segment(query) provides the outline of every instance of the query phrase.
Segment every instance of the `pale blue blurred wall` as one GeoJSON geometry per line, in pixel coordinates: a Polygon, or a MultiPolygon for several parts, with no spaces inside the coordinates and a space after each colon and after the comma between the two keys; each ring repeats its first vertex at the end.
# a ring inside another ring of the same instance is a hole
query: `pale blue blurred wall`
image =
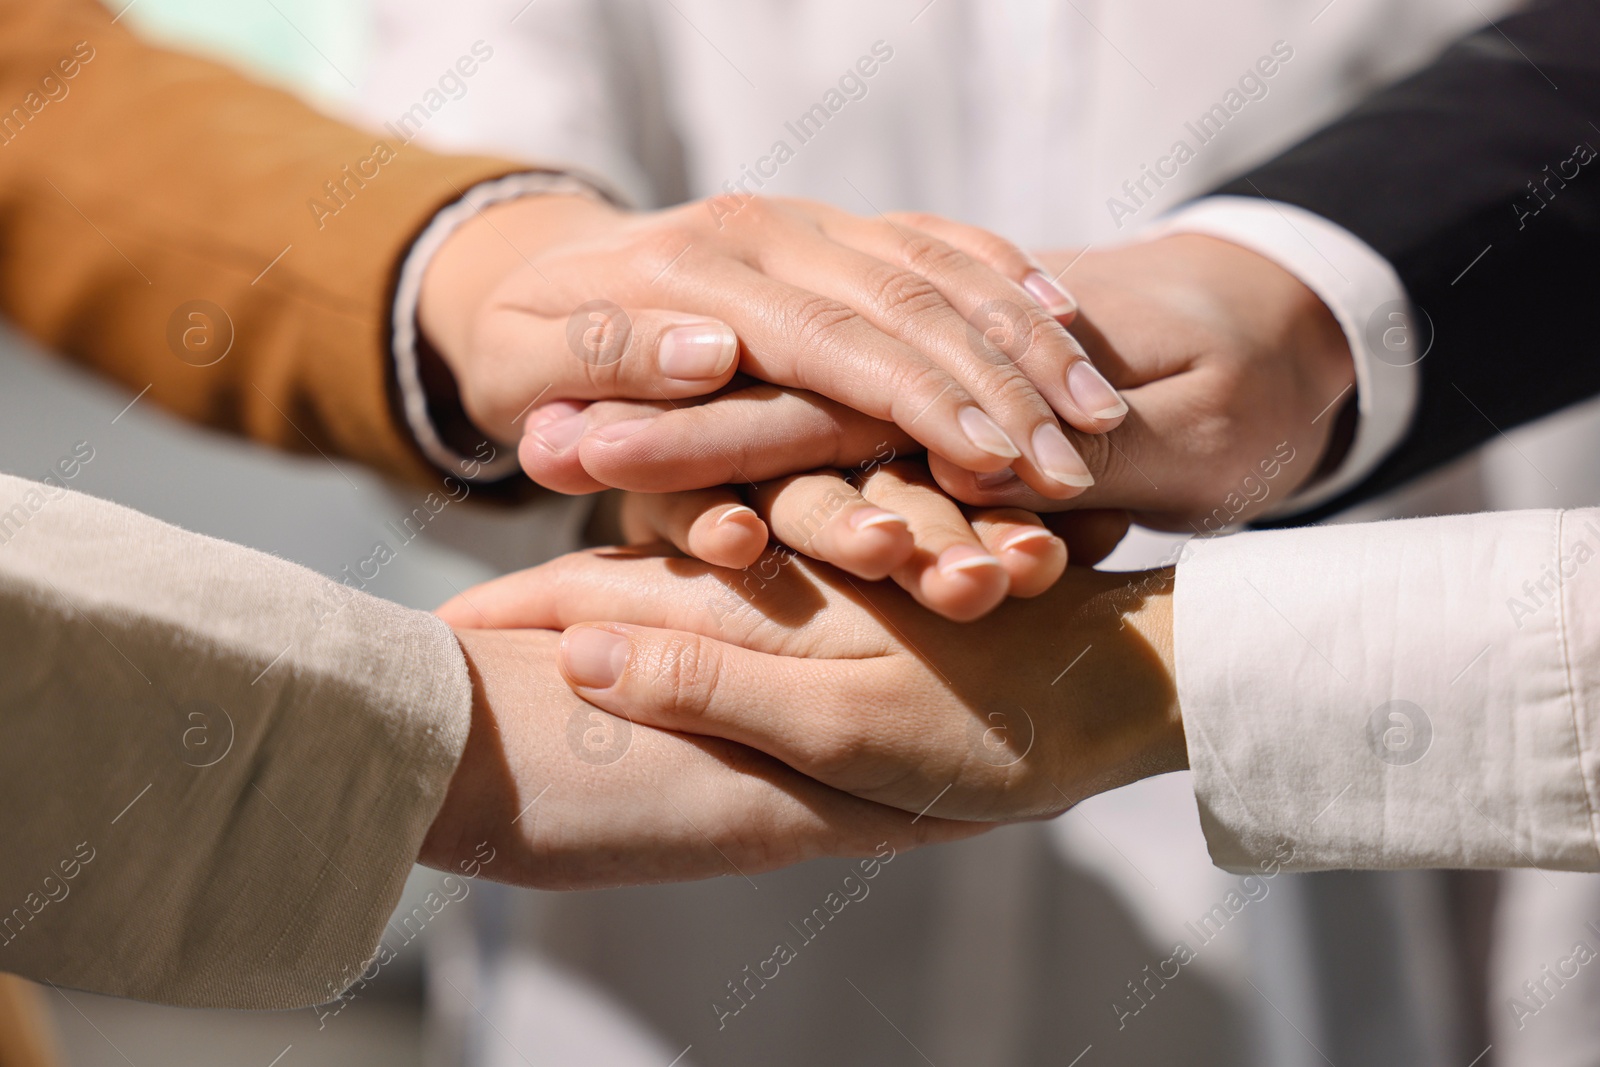
{"type": "MultiPolygon", "coordinates": [[[[363,78],[368,53],[367,0],[136,0],[123,17],[141,32],[177,46],[201,51],[235,63],[326,103],[334,104],[348,101],[363,78]]],[[[109,0],[108,6],[119,11],[124,0],[109,0]]]]}

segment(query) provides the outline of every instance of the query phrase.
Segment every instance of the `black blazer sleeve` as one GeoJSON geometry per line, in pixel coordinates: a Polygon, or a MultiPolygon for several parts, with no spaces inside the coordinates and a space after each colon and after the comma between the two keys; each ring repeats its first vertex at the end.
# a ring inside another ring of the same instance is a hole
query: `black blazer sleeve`
{"type": "Polygon", "coordinates": [[[1560,0],[1519,13],[1457,42],[1430,67],[1376,95],[1294,148],[1216,191],[1297,204],[1354,232],[1392,263],[1418,309],[1418,330],[1431,320],[1433,345],[1421,362],[1419,407],[1407,437],[1368,479],[1345,495],[1294,522],[1322,517],[1414,478],[1509,428],[1600,393],[1600,1],[1560,0]]]}

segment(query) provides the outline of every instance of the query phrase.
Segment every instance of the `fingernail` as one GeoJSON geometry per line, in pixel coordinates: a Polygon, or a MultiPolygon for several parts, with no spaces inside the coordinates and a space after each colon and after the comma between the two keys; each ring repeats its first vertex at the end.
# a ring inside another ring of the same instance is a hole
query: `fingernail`
{"type": "Polygon", "coordinates": [[[987,453],[1009,459],[1018,458],[1021,454],[999,424],[977,407],[967,406],[960,409],[957,416],[959,424],[965,434],[974,445],[987,453]]]}
{"type": "Polygon", "coordinates": [[[1059,428],[1051,423],[1044,423],[1035,431],[1032,441],[1036,461],[1041,471],[1054,480],[1064,485],[1075,488],[1085,488],[1094,485],[1094,479],[1081,457],[1059,428]]]}
{"type": "Polygon", "coordinates": [[[753,508],[743,505],[735,505],[724,512],[715,522],[713,526],[720,526],[734,519],[746,516],[760,520],[753,508]]]}
{"type": "Polygon", "coordinates": [[[1067,373],[1066,380],[1067,389],[1074,401],[1082,411],[1097,419],[1112,419],[1126,414],[1129,409],[1127,403],[1091,363],[1084,358],[1073,362],[1067,373]]]}
{"type": "Polygon", "coordinates": [[[847,520],[853,530],[864,530],[882,526],[898,524],[909,529],[909,521],[903,516],[879,508],[862,508],[851,514],[847,520]]]}
{"type": "Polygon", "coordinates": [[[707,323],[675,328],[665,334],[659,347],[659,367],[668,378],[693,381],[717,378],[727,372],[737,356],[738,340],[732,329],[722,323],[707,323]]]}
{"type": "Polygon", "coordinates": [[[626,420],[599,427],[594,431],[594,436],[605,442],[612,443],[623,440],[648,426],[654,420],[649,418],[626,420]]]}
{"type": "Polygon", "coordinates": [[[1055,536],[1050,530],[1040,527],[1035,527],[1020,531],[1005,540],[1001,545],[1002,551],[1010,551],[1030,543],[1056,540],[1055,536]]]}
{"type": "Polygon", "coordinates": [[[606,630],[593,627],[581,627],[568,631],[561,643],[561,651],[567,676],[579,685],[594,689],[608,689],[620,678],[628,657],[629,643],[626,638],[606,630]]]}
{"type": "Polygon", "coordinates": [[[1016,472],[1008,467],[1002,470],[991,472],[979,472],[974,474],[974,479],[978,487],[988,489],[1003,485],[1012,481],[1017,477],[1016,472]]]}
{"type": "Polygon", "coordinates": [[[586,419],[581,413],[562,417],[536,427],[530,427],[529,433],[554,452],[561,452],[572,446],[583,435],[586,419]]]}
{"type": "Polygon", "coordinates": [[[1042,272],[1034,271],[1027,275],[1023,282],[1023,287],[1047,313],[1054,317],[1062,317],[1073,314],[1077,311],[1077,305],[1073,297],[1042,272]]]}
{"type": "Polygon", "coordinates": [[[948,577],[958,573],[982,568],[1003,566],[998,558],[972,546],[957,546],[947,549],[941,553],[938,560],[937,569],[941,575],[948,577]]]}

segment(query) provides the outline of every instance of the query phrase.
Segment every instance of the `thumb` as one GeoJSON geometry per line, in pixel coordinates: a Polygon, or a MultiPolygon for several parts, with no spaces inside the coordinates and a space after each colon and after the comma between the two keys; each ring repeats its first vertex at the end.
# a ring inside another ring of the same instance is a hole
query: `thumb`
{"type": "Polygon", "coordinates": [[[740,359],[740,342],[733,329],[721,320],[678,312],[647,309],[627,310],[605,301],[591,301],[563,319],[540,316],[509,308],[492,316],[474,342],[480,350],[465,363],[482,369],[461,384],[469,411],[482,411],[485,418],[515,422],[534,403],[558,400],[644,399],[658,400],[697,396],[719,390],[734,374],[740,359]]]}

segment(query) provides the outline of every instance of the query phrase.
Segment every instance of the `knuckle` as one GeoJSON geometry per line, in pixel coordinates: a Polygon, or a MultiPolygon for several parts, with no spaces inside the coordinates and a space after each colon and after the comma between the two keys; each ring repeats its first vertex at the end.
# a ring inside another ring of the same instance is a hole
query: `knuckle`
{"type": "Polygon", "coordinates": [[[1030,300],[1020,305],[1028,333],[1019,339],[1020,343],[1015,351],[1008,353],[1014,362],[1020,362],[1032,352],[1055,350],[1054,354],[1061,358],[1060,369],[1066,370],[1066,359],[1076,356],[1087,357],[1079,343],[1060,322],[1046,313],[1030,300]]]}
{"type": "Polygon", "coordinates": [[[957,394],[957,385],[940,367],[923,361],[909,362],[893,364],[890,369],[891,383],[897,401],[895,407],[897,414],[904,411],[908,418],[915,420],[943,396],[957,394]]]}
{"type": "Polygon", "coordinates": [[[983,394],[988,408],[993,411],[1031,412],[1054,419],[1054,415],[1035,387],[1022,372],[1008,365],[1000,365],[986,371],[983,394]]]}
{"type": "Polygon", "coordinates": [[[924,275],[891,266],[885,266],[874,270],[868,281],[868,290],[874,303],[891,324],[900,325],[946,308],[946,302],[936,287],[924,275]]]}
{"type": "Polygon", "coordinates": [[[799,754],[806,764],[805,770],[821,781],[836,781],[850,777],[870,755],[870,744],[854,718],[835,714],[821,717],[817,730],[809,731],[799,754]]]}
{"type": "Polygon", "coordinates": [[[674,262],[687,254],[701,235],[685,223],[673,221],[660,223],[638,231],[633,240],[632,257],[640,276],[647,281],[661,277],[674,262]]]}
{"type": "MultiPolygon", "coordinates": [[[[808,295],[795,302],[785,313],[787,333],[798,340],[803,351],[819,347],[831,347],[841,341],[844,335],[862,322],[856,312],[842,302],[824,296],[808,295]]],[[[798,369],[802,371],[809,361],[801,360],[798,369]]]]}
{"type": "Polygon", "coordinates": [[[1030,259],[1020,248],[1008,240],[986,231],[975,231],[967,238],[970,253],[976,258],[1009,277],[1020,278],[1032,268],[1030,259]]]}
{"type": "Polygon", "coordinates": [[[928,212],[911,210],[890,212],[885,218],[890,222],[914,229],[925,230],[941,221],[939,217],[928,212]]]}
{"type": "Polygon", "coordinates": [[[783,211],[782,206],[769,197],[761,196],[754,196],[742,202],[740,217],[742,223],[755,228],[761,228],[772,223],[776,216],[783,211]]]}
{"type": "Polygon", "coordinates": [[[716,693],[720,674],[720,660],[707,642],[697,635],[675,634],[665,638],[645,654],[643,666],[648,676],[658,679],[669,711],[679,718],[695,718],[705,713],[716,693]]]}
{"type": "Polygon", "coordinates": [[[901,234],[901,254],[904,262],[916,273],[938,275],[961,270],[970,265],[971,261],[965,253],[949,243],[925,233],[915,232],[901,234]]]}

